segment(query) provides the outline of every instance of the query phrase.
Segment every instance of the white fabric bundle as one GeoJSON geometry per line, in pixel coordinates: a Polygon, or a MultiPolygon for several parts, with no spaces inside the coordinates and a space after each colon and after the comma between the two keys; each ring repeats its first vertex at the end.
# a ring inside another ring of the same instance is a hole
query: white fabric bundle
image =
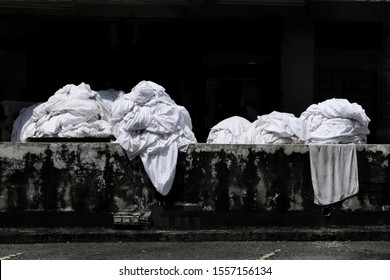
{"type": "Polygon", "coordinates": [[[127,153],[130,160],[134,159],[139,154],[146,171],[157,191],[163,195],[167,195],[172,186],[176,170],[178,150],[185,151],[190,143],[196,143],[196,139],[192,131],[192,125],[190,116],[187,110],[183,107],[178,105],[174,102],[160,85],[150,81],[142,81],[133,88],[130,93],[120,96],[114,103],[112,107],[112,116],[111,123],[113,127],[113,133],[116,138],[116,142],[120,144],[127,153]]]}
{"type": "Polygon", "coordinates": [[[241,135],[251,124],[249,121],[244,118],[238,116],[234,116],[224,120],[220,122],[216,125],[212,127],[209,134],[207,139],[207,143],[220,144],[236,144],[238,141],[241,135]]]}
{"type": "Polygon", "coordinates": [[[274,111],[267,115],[259,116],[257,120],[252,123],[241,136],[237,143],[246,144],[281,144],[304,143],[310,136],[309,129],[305,122],[295,117],[293,114],[274,111]]]}
{"type": "Polygon", "coordinates": [[[97,93],[90,89],[89,85],[82,83],[78,86],[71,84],[67,85],[60,89],[45,102],[39,105],[34,109],[31,117],[24,125],[21,132],[20,139],[23,143],[29,137],[107,137],[112,135],[109,121],[110,117],[110,110],[97,93]]]}
{"type": "Polygon", "coordinates": [[[328,144],[324,145],[309,145],[311,174],[314,194],[314,202],[318,205],[328,205],[334,203],[358,193],[359,189],[358,172],[357,164],[356,145],[354,144],[337,144],[335,145],[328,144]]]}
{"type": "Polygon", "coordinates": [[[310,129],[311,135],[309,142],[312,143],[344,144],[349,143],[367,143],[367,136],[370,132],[368,126],[370,120],[361,106],[356,103],[351,103],[345,99],[337,99],[333,98],[320,103],[309,106],[306,111],[301,114],[300,119],[305,121],[308,125],[310,129]]]}

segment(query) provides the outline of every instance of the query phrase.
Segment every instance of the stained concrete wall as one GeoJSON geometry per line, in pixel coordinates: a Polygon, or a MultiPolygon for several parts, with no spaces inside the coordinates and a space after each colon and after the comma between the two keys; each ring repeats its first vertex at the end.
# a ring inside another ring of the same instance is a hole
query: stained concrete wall
{"type": "MultiPolygon", "coordinates": [[[[223,145],[201,144],[191,145],[186,153],[180,153],[175,180],[171,191],[165,198],[158,194],[150,182],[139,159],[129,161],[121,147],[114,143],[5,143],[0,143],[0,221],[8,223],[17,219],[26,222],[31,221],[30,216],[39,217],[39,213],[51,217],[54,221],[60,217],[76,218],[85,217],[83,221],[100,220],[103,225],[109,225],[113,213],[124,211],[143,214],[152,213],[152,219],[157,226],[180,225],[185,217],[197,227],[223,225],[252,225],[287,224],[296,222],[306,224],[323,222],[322,208],[313,203],[313,192],[311,182],[308,145],[223,145]]],[[[390,174],[389,169],[390,145],[357,145],[360,190],[357,195],[331,206],[335,219],[341,222],[349,221],[362,222],[361,215],[369,215],[369,220],[375,223],[389,222],[390,188],[390,174]]]]}

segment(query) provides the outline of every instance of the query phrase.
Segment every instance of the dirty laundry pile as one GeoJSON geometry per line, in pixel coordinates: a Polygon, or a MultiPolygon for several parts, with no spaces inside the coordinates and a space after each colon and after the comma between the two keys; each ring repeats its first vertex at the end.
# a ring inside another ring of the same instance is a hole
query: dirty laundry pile
{"type": "Polygon", "coordinates": [[[77,86],[72,84],[67,85],[60,89],[45,102],[34,108],[31,116],[21,129],[20,138],[22,142],[26,141],[28,137],[70,137],[74,138],[79,137],[108,137],[111,135],[110,116],[110,109],[102,100],[99,94],[95,91],[91,90],[90,86],[84,83],[77,86]]]}
{"type": "Polygon", "coordinates": [[[130,93],[124,94],[114,101],[112,108],[112,116],[111,120],[112,130],[117,142],[124,148],[130,160],[139,155],[142,161],[146,171],[151,181],[158,192],[163,195],[167,195],[172,186],[176,170],[178,151],[186,151],[189,144],[197,142],[192,129],[192,125],[190,116],[187,110],[183,107],[176,104],[165,91],[163,87],[151,81],[141,81],[132,89],[130,93]]]}

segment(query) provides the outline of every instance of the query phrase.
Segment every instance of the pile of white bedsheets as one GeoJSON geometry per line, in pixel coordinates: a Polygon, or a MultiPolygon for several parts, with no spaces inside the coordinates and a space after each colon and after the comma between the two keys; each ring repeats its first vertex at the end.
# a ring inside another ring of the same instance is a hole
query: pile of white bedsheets
{"type": "Polygon", "coordinates": [[[266,115],[259,116],[257,120],[250,124],[247,120],[238,117],[234,117],[223,120],[211,129],[207,142],[217,144],[299,144],[309,144],[310,164],[314,196],[314,203],[320,205],[328,205],[357,194],[359,189],[356,147],[355,143],[367,143],[367,135],[370,133],[368,127],[370,120],[361,106],[356,103],[351,103],[345,99],[337,99],[333,98],[320,103],[309,106],[305,112],[298,118],[291,114],[276,112],[266,115]]]}
{"type": "Polygon", "coordinates": [[[146,171],[153,184],[159,193],[166,195],[172,186],[176,170],[178,151],[185,151],[190,143],[197,143],[192,127],[191,119],[187,110],[183,107],[176,104],[165,91],[163,87],[151,81],[141,81],[128,94],[112,89],[101,91],[93,91],[88,84],[82,83],[78,86],[71,84],[65,86],[59,90],[44,103],[36,104],[24,109],[14,123],[12,142],[25,142],[30,137],[68,137],[72,138],[89,137],[106,137],[115,136],[117,141],[125,150],[130,160],[139,155],[144,165],[146,171]]]}
{"type": "Polygon", "coordinates": [[[183,107],[176,104],[165,91],[163,87],[151,81],[142,81],[135,86],[130,92],[119,97],[114,103],[112,107],[112,114],[111,123],[113,127],[113,133],[118,143],[124,148],[130,160],[139,155],[142,161],[148,176],[158,192],[165,196],[171,189],[176,170],[178,151],[185,151],[190,143],[196,143],[196,139],[192,131],[192,125],[190,116],[187,110],[183,107]]]}
{"type": "Polygon", "coordinates": [[[298,118],[292,114],[279,112],[275,111],[266,115],[258,116],[258,119],[252,123],[243,118],[235,116],[224,120],[211,128],[207,141],[207,143],[222,144],[230,144],[234,143],[239,144],[334,144],[363,143],[367,143],[367,136],[370,132],[368,126],[370,120],[361,106],[356,103],[351,103],[345,99],[337,99],[333,98],[320,103],[309,106],[305,112],[298,118]]]}
{"type": "Polygon", "coordinates": [[[293,114],[277,112],[275,111],[270,114],[259,116],[257,120],[252,123],[244,132],[240,137],[238,142],[244,144],[282,144],[303,143],[309,139],[310,134],[307,126],[305,122],[297,118],[293,114]]]}
{"type": "Polygon", "coordinates": [[[297,118],[292,114],[273,111],[271,114],[259,116],[257,120],[251,123],[244,118],[236,116],[226,119],[220,122],[212,128],[207,139],[207,143],[220,144],[280,144],[303,143],[309,139],[310,133],[308,127],[304,121],[297,118]]]}
{"type": "Polygon", "coordinates": [[[77,86],[72,84],[67,85],[60,89],[45,102],[35,107],[31,116],[24,124],[20,132],[20,141],[24,142],[30,137],[107,137],[112,136],[110,122],[110,109],[103,101],[99,94],[95,91],[91,90],[90,86],[84,83],[77,86]]]}
{"type": "Polygon", "coordinates": [[[213,127],[211,129],[207,139],[207,143],[231,144],[237,144],[242,134],[251,124],[247,119],[237,116],[233,116],[222,121],[213,127]]]}
{"type": "Polygon", "coordinates": [[[310,129],[310,136],[309,143],[328,144],[364,143],[367,143],[367,136],[370,132],[368,128],[370,120],[361,106],[356,103],[351,103],[345,99],[337,99],[333,98],[320,103],[309,106],[306,111],[301,114],[300,119],[306,122],[310,129]]]}

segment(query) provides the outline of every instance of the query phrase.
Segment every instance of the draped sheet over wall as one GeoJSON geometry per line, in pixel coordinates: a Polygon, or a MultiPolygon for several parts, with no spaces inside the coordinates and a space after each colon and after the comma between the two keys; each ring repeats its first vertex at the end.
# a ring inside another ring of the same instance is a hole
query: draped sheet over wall
{"type": "MultiPolygon", "coordinates": [[[[157,191],[163,195],[168,194],[173,184],[179,151],[186,151],[189,144],[198,142],[193,132],[191,118],[187,110],[173,101],[162,86],[150,81],[141,81],[128,93],[117,91],[112,89],[98,92],[94,91],[86,84],[64,86],[45,102],[31,106],[23,110],[14,124],[13,138],[15,142],[25,141],[30,137],[108,137],[113,135],[126,152],[130,160],[140,155],[146,172],[157,191]]],[[[311,172],[316,204],[323,205],[334,203],[358,192],[358,180],[355,145],[334,145],[342,144],[366,143],[369,132],[368,125],[370,120],[361,106],[344,99],[333,99],[309,106],[298,119],[292,114],[273,111],[269,114],[260,116],[252,123],[241,117],[236,116],[223,120],[211,129],[207,142],[218,144],[310,144],[311,172]]]]}
{"type": "Polygon", "coordinates": [[[114,102],[112,109],[112,116],[111,123],[113,127],[113,133],[117,141],[126,151],[129,158],[132,159],[138,155],[140,156],[146,171],[157,191],[163,195],[167,195],[172,186],[176,170],[178,151],[186,151],[189,144],[197,142],[194,134],[192,131],[192,125],[190,116],[187,110],[183,107],[176,104],[165,91],[163,87],[150,81],[142,81],[133,88],[130,93],[123,95],[114,102]]]}
{"type": "Polygon", "coordinates": [[[356,103],[351,103],[345,99],[337,99],[333,98],[320,103],[311,105],[297,118],[293,115],[288,113],[274,112],[267,115],[258,116],[257,120],[251,123],[237,116],[223,120],[211,129],[207,143],[223,144],[308,144],[310,148],[310,159],[311,173],[314,195],[314,203],[321,205],[329,205],[356,194],[359,190],[359,183],[357,170],[356,143],[367,143],[367,136],[370,132],[368,128],[370,120],[361,106],[356,103]]]}
{"type": "Polygon", "coordinates": [[[139,155],[144,165],[146,171],[157,191],[163,195],[167,194],[171,188],[175,175],[178,151],[186,151],[189,144],[197,142],[192,129],[191,117],[185,108],[176,104],[165,91],[163,87],[151,81],[141,81],[128,93],[111,89],[97,92],[91,89],[89,85],[82,83],[78,86],[70,84],[60,89],[44,103],[36,104],[24,109],[14,123],[13,142],[25,142],[30,138],[50,137],[71,138],[96,137],[97,138],[115,136],[117,141],[125,150],[130,160],[139,155]]]}

